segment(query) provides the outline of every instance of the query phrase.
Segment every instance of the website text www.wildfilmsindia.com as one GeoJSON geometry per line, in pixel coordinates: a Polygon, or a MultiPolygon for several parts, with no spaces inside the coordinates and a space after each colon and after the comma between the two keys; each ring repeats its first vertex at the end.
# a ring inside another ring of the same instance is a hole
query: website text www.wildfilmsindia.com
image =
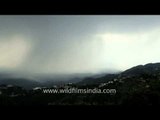
{"type": "Polygon", "coordinates": [[[67,94],[65,93],[69,94],[73,93],[80,94],[116,94],[116,89],[96,89],[98,88],[91,89],[87,88],[85,89],[71,88],[67,88],[65,89],[43,89],[42,92],[48,94],[48,93],[51,94],[67,94]]]}

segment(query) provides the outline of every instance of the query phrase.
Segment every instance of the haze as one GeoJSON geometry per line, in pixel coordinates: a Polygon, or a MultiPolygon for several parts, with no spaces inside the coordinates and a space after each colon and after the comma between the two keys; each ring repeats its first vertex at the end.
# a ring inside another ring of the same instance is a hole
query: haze
{"type": "Polygon", "coordinates": [[[152,62],[160,62],[160,16],[117,16],[103,15],[105,16],[98,15],[90,16],[92,15],[85,16],[81,16],[75,15],[71,16],[67,15],[52,15],[18,16],[2,16],[1,14],[0,19],[0,71],[9,71],[25,73],[53,74],[63,74],[86,73],[94,73],[111,72],[122,71],[136,65],[149,63],[152,62]]]}

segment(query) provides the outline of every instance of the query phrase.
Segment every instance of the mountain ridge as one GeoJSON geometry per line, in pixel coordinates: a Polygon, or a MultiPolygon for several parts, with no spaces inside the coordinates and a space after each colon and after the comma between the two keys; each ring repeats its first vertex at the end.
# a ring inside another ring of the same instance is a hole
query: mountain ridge
{"type": "Polygon", "coordinates": [[[160,63],[147,63],[149,64],[142,65],[138,65],[130,68],[120,73],[116,74],[107,74],[104,76],[100,78],[95,78],[97,79],[90,77],[86,78],[77,84],[97,84],[110,81],[111,80],[112,80],[122,77],[129,76],[127,77],[131,76],[130,77],[136,76],[147,75],[145,74],[150,75],[160,73],[160,63]]]}
{"type": "Polygon", "coordinates": [[[93,75],[89,77],[80,78],[75,76],[72,78],[66,81],[62,81],[60,80],[56,81],[52,81],[54,78],[47,79],[47,77],[43,80],[45,80],[44,82],[36,81],[32,79],[24,78],[12,78],[12,76],[5,76],[9,74],[1,74],[0,77],[0,84],[11,84],[20,86],[29,89],[27,88],[32,88],[38,86],[51,86],[57,84],[61,84],[72,83],[80,85],[93,84],[97,84],[104,83],[109,81],[113,81],[115,79],[121,79],[127,77],[134,77],[134,76],[138,78],[138,77],[142,77],[147,76],[147,77],[152,76],[154,76],[154,74],[159,75],[160,73],[160,63],[147,63],[149,64],[142,65],[138,65],[130,68],[120,73],[114,74],[107,74],[97,75],[93,75]]]}

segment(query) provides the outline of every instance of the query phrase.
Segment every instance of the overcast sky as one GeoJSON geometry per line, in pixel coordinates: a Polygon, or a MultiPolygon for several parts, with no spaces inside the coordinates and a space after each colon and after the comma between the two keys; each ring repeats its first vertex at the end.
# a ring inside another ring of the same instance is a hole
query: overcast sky
{"type": "Polygon", "coordinates": [[[12,71],[16,71],[36,73],[50,73],[54,74],[56,73],[61,74],[80,73],[98,73],[112,71],[121,71],[129,68],[136,65],[149,63],[152,62],[160,62],[160,16],[112,16],[107,15],[101,16],[102,15],[92,16],[67,16],[69,15],[63,16],[61,15],[57,16],[53,15],[49,16],[45,15],[38,16],[2,16],[1,14],[0,19],[0,70],[12,71]]]}

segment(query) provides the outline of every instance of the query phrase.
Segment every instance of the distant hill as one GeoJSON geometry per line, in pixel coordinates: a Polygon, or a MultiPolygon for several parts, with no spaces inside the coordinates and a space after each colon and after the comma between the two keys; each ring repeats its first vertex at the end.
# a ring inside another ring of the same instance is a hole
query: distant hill
{"type": "MultiPolygon", "coordinates": [[[[3,92],[2,90],[2,95],[0,95],[0,105],[7,104],[16,105],[14,104],[21,105],[34,105],[48,105],[48,103],[52,103],[54,105],[113,105],[136,106],[153,106],[151,105],[159,106],[160,104],[160,63],[151,63],[144,65],[140,65],[133,67],[118,74],[110,74],[88,77],[77,83],[62,86],[65,88],[81,88],[79,89],[85,88],[98,89],[103,91],[108,89],[117,91],[113,94],[62,94],[45,94],[40,91],[30,90],[29,92],[25,92],[25,90],[19,89],[17,87],[13,88],[7,87],[7,90],[2,87],[5,87],[1,84],[3,92]],[[12,94],[14,89],[16,94],[12,94]],[[15,96],[18,95],[17,97],[15,96]]],[[[1,77],[0,80],[0,84],[4,83],[9,84],[17,85],[20,86],[31,87],[43,85],[44,86],[49,86],[55,84],[62,84],[67,82],[58,81],[56,82],[49,79],[45,79],[46,81],[40,84],[30,79],[14,78],[7,78],[1,77]]],[[[73,78],[70,82],[75,81],[73,78]]],[[[81,79],[75,78],[76,79],[80,80],[81,79]]]]}
{"type": "Polygon", "coordinates": [[[112,80],[117,77],[118,77],[118,74],[109,74],[105,75],[106,76],[96,78],[92,77],[88,77],[77,83],[77,84],[81,85],[92,84],[98,84],[112,80]]]}
{"type": "Polygon", "coordinates": [[[160,73],[160,63],[148,63],[150,64],[143,65],[139,65],[126,70],[118,74],[106,74],[105,76],[97,78],[89,77],[84,79],[77,84],[97,84],[110,81],[115,79],[119,79],[123,77],[130,77],[137,76],[135,77],[146,76],[152,76],[156,74],[156,75],[160,73]]]}
{"type": "Polygon", "coordinates": [[[136,66],[124,71],[124,72],[117,74],[110,74],[103,77],[97,78],[96,79],[92,78],[87,78],[82,81],[78,83],[79,85],[92,86],[97,86],[101,88],[110,89],[108,88],[114,89],[112,88],[116,89],[117,93],[116,92],[115,96],[109,96],[105,95],[100,99],[103,99],[103,102],[107,102],[105,104],[121,105],[132,106],[136,105],[137,106],[150,105],[148,106],[155,105],[160,105],[160,63],[151,63],[144,65],[140,65],[136,66]]]}
{"type": "Polygon", "coordinates": [[[81,74],[65,75],[53,75],[55,74],[51,75],[52,74],[46,75],[32,76],[28,75],[24,76],[25,75],[21,75],[14,73],[15,74],[11,73],[7,73],[3,72],[4,73],[0,73],[0,85],[4,84],[7,85],[9,84],[18,86],[22,87],[26,89],[31,89],[35,87],[51,87],[55,85],[58,85],[70,83],[75,83],[81,81],[83,77],[84,78],[88,75],[89,77],[89,74],[81,74]]]}
{"type": "Polygon", "coordinates": [[[42,85],[38,82],[31,80],[23,78],[0,78],[0,85],[3,84],[7,84],[5,85],[9,84],[17,86],[20,86],[26,89],[30,89],[37,86],[41,86],[42,85]]]}
{"type": "Polygon", "coordinates": [[[160,63],[148,63],[150,64],[143,65],[139,65],[131,68],[123,72],[122,71],[122,75],[134,75],[149,74],[155,74],[159,72],[160,72],[160,63]]]}
{"type": "MultiPolygon", "coordinates": [[[[109,81],[112,81],[116,79],[119,80],[131,78],[131,79],[135,78],[139,79],[144,78],[150,79],[148,78],[155,78],[160,75],[160,63],[148,63],[150,64],[143,65],[139,65],[126,70],[120,73],[116,74],[109,74],[95,75],[91,75],[91,77],[85,77],[85,75],[80,75],[78,74],[76,78],[76,75],[69,76],[65,75],[61,77],[63,78],[54,78],[54,76],[44,77],[42,77],[36,80],[31,79],[23,77],[21,78],[12,77],[12,75],[8,74],[0,74],[0,84],[10,84],[19,86],[23,87],[27,89],[30,89],[34,87],[40,86],[51,87],[54,85],[64,84],[69,83],[73,83],[79,85],[87,85],[96,84],[105,83],[109,81]]],[[[86,75],[89,76],[89,74],[86,75]]]]}

